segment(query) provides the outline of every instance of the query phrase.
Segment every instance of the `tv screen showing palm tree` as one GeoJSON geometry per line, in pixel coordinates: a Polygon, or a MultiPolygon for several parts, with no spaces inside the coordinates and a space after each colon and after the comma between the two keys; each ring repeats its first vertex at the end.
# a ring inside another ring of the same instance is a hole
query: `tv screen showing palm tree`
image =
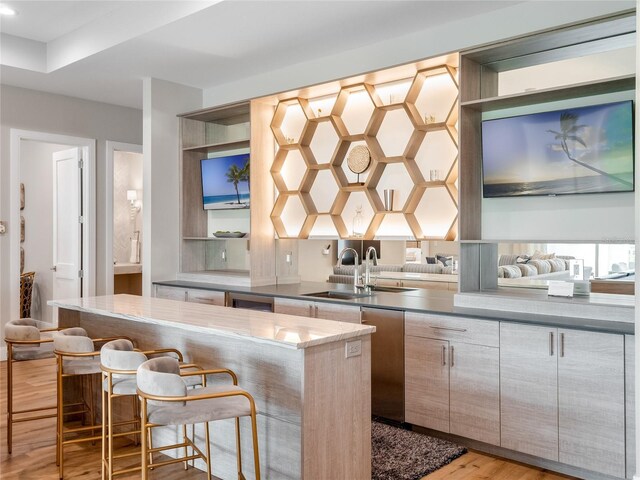
{"type": "Polygon", "coordinates": [[[483,194],[484,198],[497,197],[620,192],[630,192],[634,190],[633,101],[619,102],[560,110],[492,120],[482,121],[483,181],[483,194]]]}
{"type": "Polygon", "coordinates": [[[201,161],[201,169],[203,200],[203,206],[205,210],[221,210],[250,208],[249,154],[235,155],[203,159],[201,161]]]}

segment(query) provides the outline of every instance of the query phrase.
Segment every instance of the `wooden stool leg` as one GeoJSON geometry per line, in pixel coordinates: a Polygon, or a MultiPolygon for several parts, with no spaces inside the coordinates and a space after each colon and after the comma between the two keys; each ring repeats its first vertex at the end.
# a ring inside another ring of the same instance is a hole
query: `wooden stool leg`
{"type": "MultiPolygon", "coordinates": [[[[211,469],[211,458],[210,437],[210,433],[209,424],[207,421],[205,424],[205,444],[206,452],[207,474],[207,478],[210,479],[212,474],[211,469]]],[[[195,434],[194,437],[195,440],[195,434]]]]}
{"type": "Polygon", "coordinates": [[[12,344],[7,343],[7,439],[8,453],[12,454],[12,438],[13,416],[13,371],[12,344]]]}
{"type": "MultiPolygon", "coordinates": [[[[182,428],[183,436],[183,441],[186,445],[187,441],[187,426],[183,424],[182,428]]],[[[185,444],[184,449],[184,456],[187,457],[188,455],[188,448],[185,444]]],[[[182,463],[184,463],[184,470],[188,470],[188,461],[186,460],[182,463]]],[[[195,437],[194,440],[195,442],[195,437]]]]}
{"type": "Polygon", "coordinates": [[[241,448],[240,427],[240,419],[236,416],[235,421],[236,438],[237,460],[237,469],[238,477],[240,480],[243,476],[242,469],[241,448]]]}
{"type": "Polygon", "coordinates": [[[102,428],[101,451],[101,476],[102,480],[105,480],[106,476],[107,461],[106,454],[106,437],[107,433],[106,426],[106,406],[105,395],[106,393],[101,383],[100,389],[101,391],[101,424],[102,428]]]}
{"type": "Polygon", "coordinates": [[[107,399],[108,403],[107,408],[107,412],[108,418],[107,423],[108,439],[107,437],[108,445],[108,479],[112,480],[113,476],[113,438],[114,434],[113,427],[113,410],[112,405],[113,399],[111,393],[111,389],[110,387],[107,395],[107,399]]]}
{"type": "Polygon", "coordinates": [[[147,428],[147,407],[146,400],[142,398],[141,413],[141,444],[142,442],[141,451],[141,480],[148,480],[148,472],[147,443],[148,433],[148,431],[150,435],[150,429],[147,428]]]}
{"type": "Polygon", "coordinates": [[[64,410],[62,366],[62,358],[57,355],[57,401],[58,421],[57,444],[58,458],[59,474],[59,478],[63,479],[64,446],[63,443],[64,439],[63,435],[64,429],[64,410]]]}
{"type": "Polygon", "coordinates": [[[260,480],[260,470],[259,453],[258,444],[257,423],[256,416],[255,405],[252,405],[251,421],[252,425],[253,447],[255,471],[255,479],[260,480]]]}

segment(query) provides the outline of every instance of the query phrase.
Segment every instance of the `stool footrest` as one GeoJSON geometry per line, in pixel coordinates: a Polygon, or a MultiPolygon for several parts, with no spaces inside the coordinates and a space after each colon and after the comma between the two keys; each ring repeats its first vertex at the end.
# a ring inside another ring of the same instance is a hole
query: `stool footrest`
{"type": "Polygon", "coordinates": [[[48,418],[52,418],[56,417],[56,414],[48,414],[44,415],[40,415],[23,418],[12,418],[12,423],[16,423],[30,421],[43,419],[48,418]]]}
{"type": "Polygon", "coordinates": [[[53,405],[55,406],[33,408],[21,410],[13,410],[12,413],[13,415],[27,413],[39,411],[50,410],[57,409],[57,406],[53,405]]]}

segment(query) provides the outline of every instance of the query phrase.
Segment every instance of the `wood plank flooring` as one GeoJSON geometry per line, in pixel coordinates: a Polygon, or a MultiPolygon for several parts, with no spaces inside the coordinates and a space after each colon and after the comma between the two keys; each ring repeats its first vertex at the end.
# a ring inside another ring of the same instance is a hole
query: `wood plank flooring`
{"type": "MultiPolygon", "coordinates": [[[[55,418],[18,424],[14,426],[13,454],[8,456],[6,441],[6,362],[0,362],[0,405],[2,413],[0,423],[0,479],[5,480],[58,480],[58,472],[55,462],[55,418]]],[[[477,452],[471,451],[450,464],[427,476],[422,480],[564,480],[572,478],[477,452]]],[[[55,363],[52,359],[18,364],[14,370],[15,380],[14,404],[21,408],[30,408],[55,404],[55,363]]],[[[87,443],[66,448],[65,479],[100,480],[100,446],[87,443]]],[[[183,479],[187,480],[206,479],[206,473],[192,468],[185,471],[181,465],[172,465],[151,472],[150,478],[168,480],[183,479]]],[[[118,479],[137,479],[139,474],[117,476],[118,479]]],[[[128,460],[134,465],[137,458],[128,460]]],[[[135,447],[123,446],[130,449],[135,447]]]]}

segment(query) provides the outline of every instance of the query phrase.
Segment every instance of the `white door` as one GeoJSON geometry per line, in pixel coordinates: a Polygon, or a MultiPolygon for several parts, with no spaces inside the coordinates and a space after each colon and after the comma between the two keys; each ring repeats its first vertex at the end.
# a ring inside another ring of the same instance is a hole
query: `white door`
{"type": "Polygon", "coordinates": [[[80,166],[81,154],[81,148],[74,148],[53,153],[53,253],[53,299],[77,298],[81,296],[82,288],[80,273],[82,266],[82,226],[80,221],[81,211],[81,170],[80,166]]]}

